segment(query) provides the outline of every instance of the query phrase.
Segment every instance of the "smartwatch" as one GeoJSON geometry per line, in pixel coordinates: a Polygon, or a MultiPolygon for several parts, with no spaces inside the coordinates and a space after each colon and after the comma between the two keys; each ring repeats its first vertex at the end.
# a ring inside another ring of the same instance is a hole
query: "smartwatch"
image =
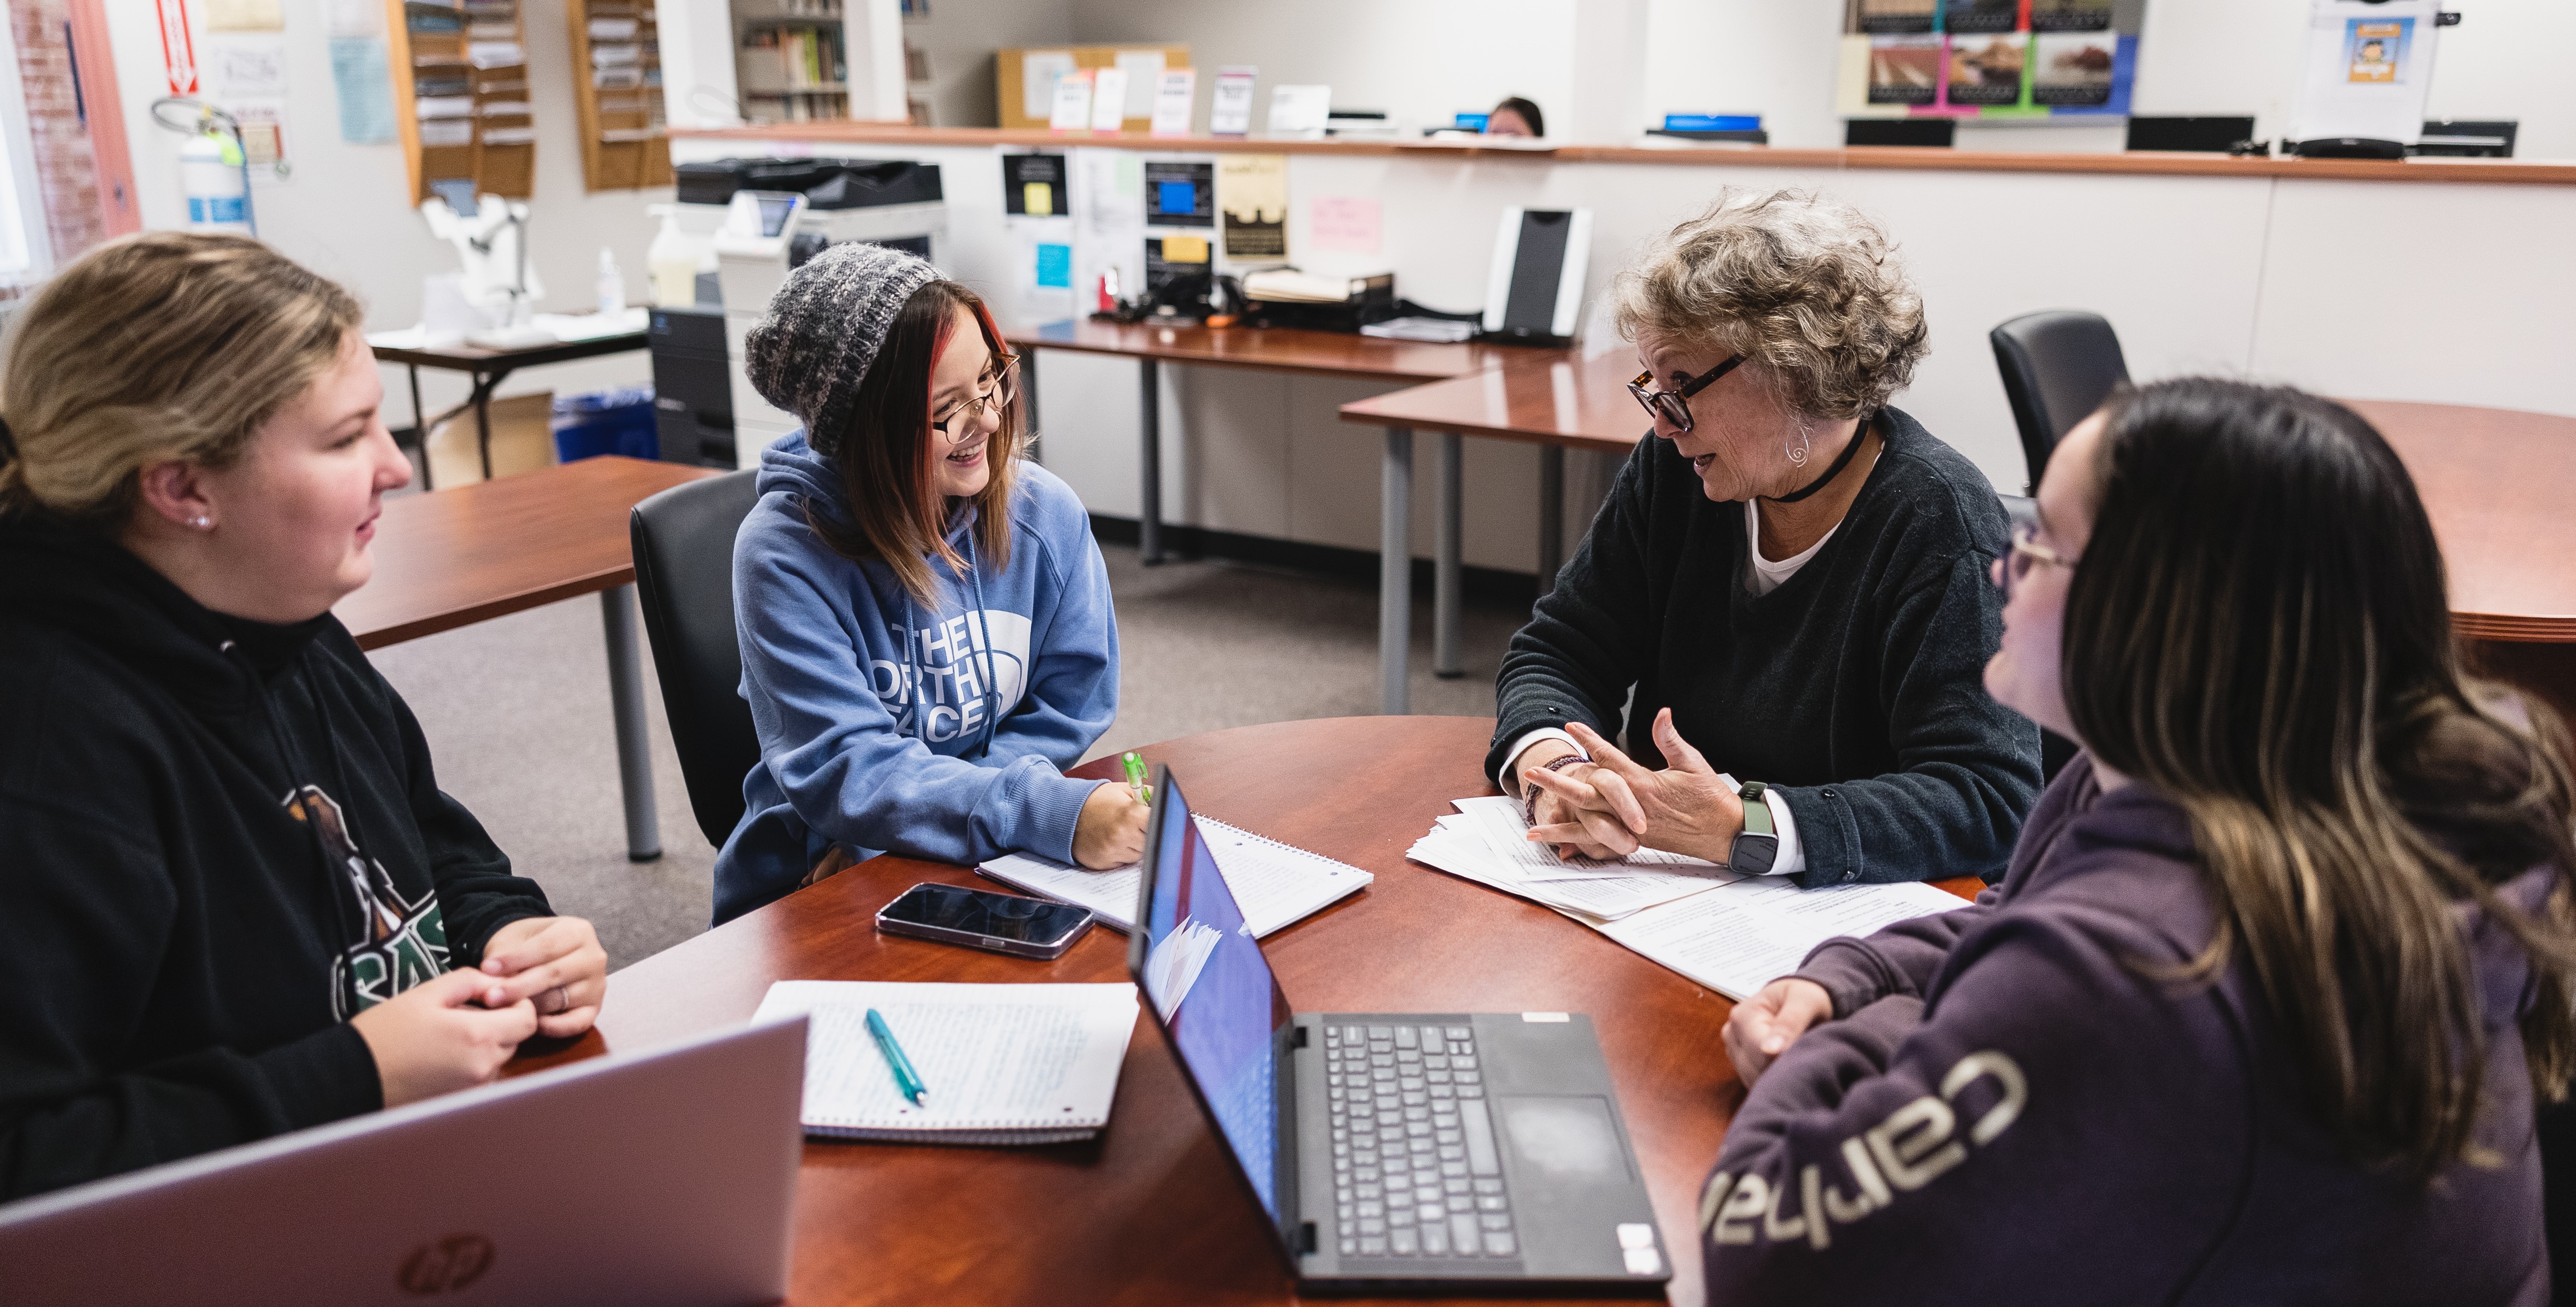
{"type": "Polygon", "coordinates": [[[1748,875],[1764,875],[1770,872],[1777,859],[1779,843],[1773,819],[1764,797],[1767,788],[1763,782],[1753,781],[1744,784],[1738,793],[1743,805],[1743,828],[1733,841],[1729,861],[1731,870],[1748,875]]]}

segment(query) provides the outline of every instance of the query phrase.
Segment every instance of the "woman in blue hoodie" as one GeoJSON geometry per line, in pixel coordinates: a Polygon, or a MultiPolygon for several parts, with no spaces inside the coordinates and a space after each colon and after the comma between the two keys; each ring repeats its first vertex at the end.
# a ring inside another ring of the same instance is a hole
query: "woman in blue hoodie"
{"type": "Polygon", "coordinates": [[[1139,857],[1146,810],[1124,786],[1063,776],[1115,718],[1119,655],[1111,592],[1083,504],[1059,478],[1018,458],[1014,362],[980,299],[920,259],[880,245],[834,246],[791,274],[745,343],[748,378],[765,397],[806,424],[763,454],[758,501],[735,540],[734,596],[744,681],[763,756],[745,779],[746,813],[716,861],[714,919],[721,923],[881,851],[963,865],[1015,850],[1102,870],[1139,857]]]}
{"type": "Polygon", "coordinates": [[[2407,472],[2380,434],[2346,408],[2293,391],[2187,379],[2123,394],[2067,436],[2038,489],[2039,520],[1996,565],[2006,628],[1986,681],[1996,698],[2087,747],[2039,799],[2004,880],[1972,906],[1826,945],[1734,1011],[1725,1042],[1749,1088],[1698,1207],[1711,1300],[1725,1302],[2543,1304],[2550,1293],[2533,1104],[2566,1086],[2576,1043],[2576,933],[2570,933],[2571,783],[2557,719],[2466,677],[2450,627],[2442,557],[2407,472]]]}

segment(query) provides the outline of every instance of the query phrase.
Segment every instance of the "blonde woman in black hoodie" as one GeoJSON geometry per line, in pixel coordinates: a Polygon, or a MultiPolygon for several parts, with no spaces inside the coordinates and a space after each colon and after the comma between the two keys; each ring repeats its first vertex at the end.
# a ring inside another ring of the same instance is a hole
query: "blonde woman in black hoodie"
{"type": "Polygon", "coordinates": [[[587,921],[556,916],[463,807],[438,790],[418,724],[329,609],[366,581],[381,495],[407,483],[410,469],[377,413],[382,391],[348,292],[249,239],[155,232],[105,245],[60,273],[20,318],[0,379],[0,855],[0,1116],[0,1199],[23,1196],[486,1082],[525,1038],[586,1031],[604,992],[605,958],[587,921]]]}

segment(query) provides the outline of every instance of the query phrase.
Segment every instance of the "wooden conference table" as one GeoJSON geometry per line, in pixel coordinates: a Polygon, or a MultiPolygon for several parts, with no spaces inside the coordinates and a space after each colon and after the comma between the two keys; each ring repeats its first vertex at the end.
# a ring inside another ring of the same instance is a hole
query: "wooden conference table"
{"type": "Polygon", "coordinates": [[[661,856],[636,629],[628,510],[660,490],[717,473],[685,465],[603,456],[447,490],[387,498],[377,525],[372,579],[333,609],[364,649],[371,650],[593,592],[601,596],[630,860],[650,861],[661,856]]]}
{"type": "MultiPolygon", "coordinates": [[[[1159,364],[1169,362],[1390,382],[1437,382],[1485,373],[1501,366],[1569,358],[1567,351],[1469,343],[1424,343],[1301,329],[1110,323],[1086,318],[1008,332],[1034,396],[1036,351],[1053,349],[1136,358],[1140,365],[1140,560],[1150,566],[1162,561],[1159,364]]],[[[1382,712],[1402,715],[1409,706],[1404,673],[1409,652],[1410,528],[1413,446],[1410,427],[1388,423],[1382,456],[1381,513],[1381,654],[1382,712]]],[[[1455,430],[1440,433],[1435,560],[1435,674],[1452,677],[1463,673],[1459,639],[1461,596],[1462,449],[1455,430]]],[[[1561,520],[1562,455],[1542,465],[1542,522],[1561,520]]],[[[1541,528],[1543,560],[1560,547],[1556,533],[1541,528]]]]}
{"type": "MultiPolygon", "coordinates": [[[[1484,718],[1372,717],[1271,724],[1189,737],[1141,751],[1172,766],[1197,810],[1374,872],[1370,888],[1270,937],[1263,946],[1291,1003],[1300,1011],[1582,1011],[1594,1018],[1675,1269],[1670,1301],[1694,1306],[1703,1300],[1693,1234],[1697,1193],[1742,1093],[1718,1040],[1729,1002],[1545,908],[1406,862],[1403,854],[1455,797],[1493,792],[1478,767],[1493,724],[1484,718]],[[1363,759],[1363,765],[1302,770],[1296,784],[1280,784],[1280,758],[1363,759]]],[[[797,1188],[790,1303],[1271,1304],[1295,1298],[1275,1245],[1156,1032],[1140,1026],[1129,1047],[1108,1131],[1091,1143],[1029,1148],[968,1148],[808,1142],[797,1188]]],[[[1002,889],[960,868],[887,857],[864,864],[612,975],[598,1030],[561,1052],[518,1059],[513,1074],[613,1050],[632,1051],[749,1020],[771,982],[787,978],[1019,983],[1125,981],[1125,936],[1101,926],[1051,963],[875,933],[873,913],[918,880],[1002,889]]],[[[1104,758],[1073,774],[1108,779],[1114,764],[1104,758]]],[[[1971,895],[1976,880],[1943,885],[1971,895]]]]}

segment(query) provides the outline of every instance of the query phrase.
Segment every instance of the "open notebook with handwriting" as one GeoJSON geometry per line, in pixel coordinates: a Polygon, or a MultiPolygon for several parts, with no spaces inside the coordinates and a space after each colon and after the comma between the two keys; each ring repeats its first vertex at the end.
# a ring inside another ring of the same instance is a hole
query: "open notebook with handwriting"
{"type": "Polygon", "coordinates": [[[807,1136],[974,1145],[1044,1144],[1090,1138],[1106,1126],[1121,1066],[1140,1009],[1132,984],[994,984],[786,981],[773,983],[753,1019],[757,1023],[803,1013],[810,1018],[801,1117],[807,1136]],[[927,1089],[923,1105],[906,1100],[864,1020],[871,1007],[881,1014],[927,1089]]]}

